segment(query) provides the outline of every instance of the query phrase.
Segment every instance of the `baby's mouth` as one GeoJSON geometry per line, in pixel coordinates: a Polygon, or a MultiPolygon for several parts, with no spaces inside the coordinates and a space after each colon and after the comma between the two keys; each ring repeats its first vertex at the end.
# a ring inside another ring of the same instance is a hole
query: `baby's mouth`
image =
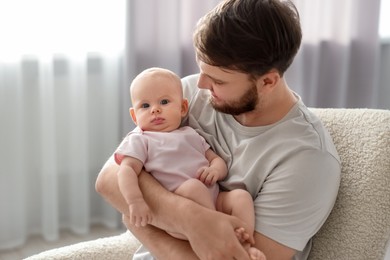
{"type": "Polygon", "coordinates": [[[157,117],[153,119],[152,122],[152,123],[156,124],[160,124],[163,123],[164,119],[160,117],[157,117]]]}

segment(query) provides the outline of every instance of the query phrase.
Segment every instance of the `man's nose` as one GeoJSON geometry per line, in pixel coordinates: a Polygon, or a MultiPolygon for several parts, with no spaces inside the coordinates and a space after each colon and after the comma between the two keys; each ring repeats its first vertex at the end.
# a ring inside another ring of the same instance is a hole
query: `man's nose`
{"type": "Polygon", "coordinates": [[[198,88],[203,89],[212,89],[212,83],[211,79],[210,79],[207,77],[201,74],[199,75],[201,76],[199,76],[197,84],[198,88]]]}

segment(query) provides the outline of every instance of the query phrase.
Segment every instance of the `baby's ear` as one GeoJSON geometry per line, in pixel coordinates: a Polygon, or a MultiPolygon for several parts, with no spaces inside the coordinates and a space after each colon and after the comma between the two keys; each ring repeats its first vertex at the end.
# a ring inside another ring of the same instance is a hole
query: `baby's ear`
{"type": "Polygon", "coordinates": [[[187,99],[183,99],[182,104],[182,110],[181,108],[182,117],[185,117],[187,115],[188,111],[188,105],[189,107],[188,102],[188,100],[187,99]]]}
{"type": "Polygon", "coordinates": [[[131,107],[129,110],[130,115],[134,123],[137,125],[137,121],[135,113],[134,108],[131,107]]]}

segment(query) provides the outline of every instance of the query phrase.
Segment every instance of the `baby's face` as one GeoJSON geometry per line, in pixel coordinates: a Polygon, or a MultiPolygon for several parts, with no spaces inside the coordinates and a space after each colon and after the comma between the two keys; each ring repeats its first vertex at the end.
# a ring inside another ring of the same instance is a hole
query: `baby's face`
{"type": "Polygon", "coordinates": [[[130,110],[131,115],[135,123],[144,131],[151,131],[168,132],[176,129],[180,126],[181,120],[187,111],[184,111],[183,104],[182,89],[178,82],[172,79],[172,77],[158,74],[153,74],[140,77],[133,85],[131,91],[133,106],[130,110]]]}

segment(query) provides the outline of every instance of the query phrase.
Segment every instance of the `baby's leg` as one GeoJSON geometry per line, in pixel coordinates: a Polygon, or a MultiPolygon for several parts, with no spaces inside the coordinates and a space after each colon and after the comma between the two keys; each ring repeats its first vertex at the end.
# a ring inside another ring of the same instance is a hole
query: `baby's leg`
{"type": "Polygon", "coordinates": [[[245,231],[252,235],[254,231],[255,220],[254,211],[253,200],[251,196],[247,191],[240,189],[236,189],[228,192],[220,192],[217,199],[217,210],[233,216],[237,217],[246,223],[249,229],[245,231]]]}
{"type": "MultiPolygon", "coordinates": [[[[197,179],[188,179],[188,180],[182,183],[174,192],[174,193],[194,201],[195,202],[208,208],[216,210],[215,209],[215,207],[213,199],[209,189],[207,187],[204,183],[197,179]]],[[[187,239],[184,235],[176,233],[169,232],[167,231],[170,235],[176,238],[187,240],[187,239]]]]}
{"type": "Polygon", "coordinates": [[[177,194],[194,201],[203,206],[212,209],[216,210],[212,196],[209,189],[208,188],[204,183],[197,179],[193,178],[194,179],[189,179],[182,183],[173,193],[177,194]]]}
{"type": "Polygon", "coordinates": [[[256,248],[251,246],[249,242],[250,237],[253,236],[254,230],[255,221],[253,201],[251,196],[247,191],[238,189],[227,192],[221,192],[218,197],[217,202],[217,210],[236,217],[247,223],[248,227],[248,230],[241,228],[236,229],[236,236],[247,251],[249,255],[252,260],[260,260],[265,259],[264,255],[261,251],[256,248]]]}

